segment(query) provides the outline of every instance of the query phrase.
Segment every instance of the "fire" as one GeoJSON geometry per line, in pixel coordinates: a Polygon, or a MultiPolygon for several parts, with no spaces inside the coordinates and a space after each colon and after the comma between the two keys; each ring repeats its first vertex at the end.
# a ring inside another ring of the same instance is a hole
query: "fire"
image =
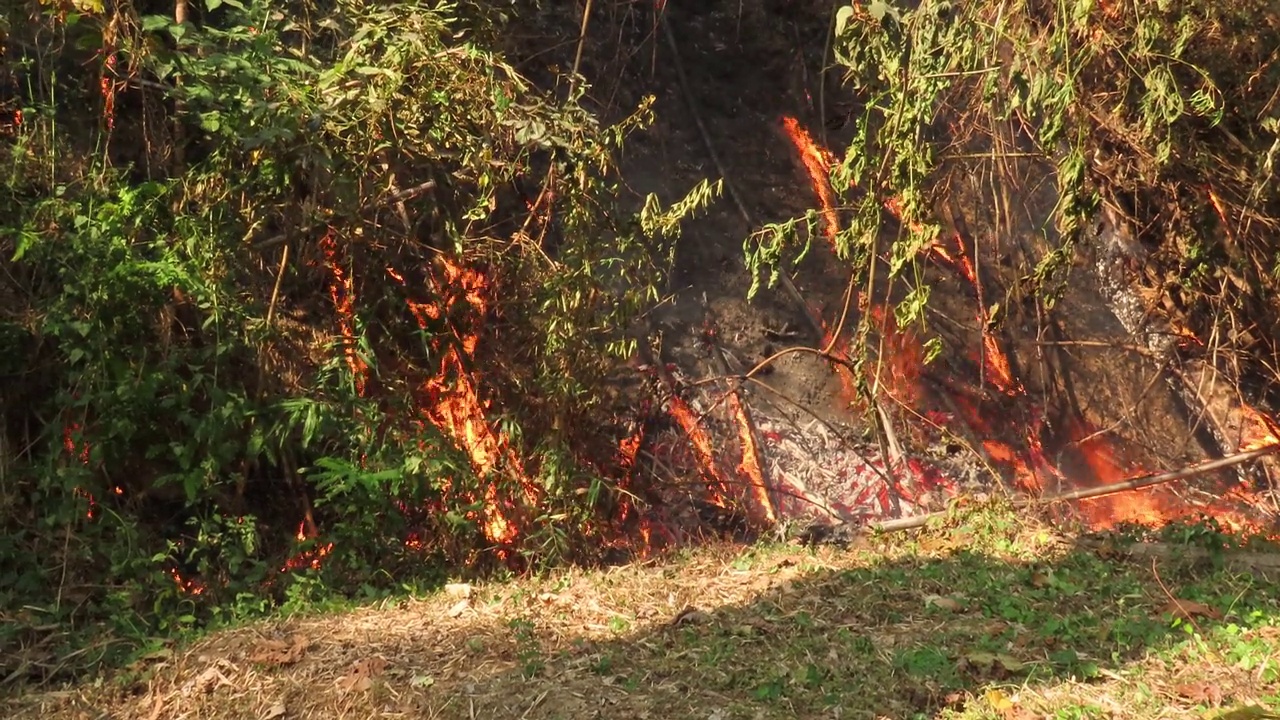
{"type": "Polygon", "coordinates": [[[1272,418],[1260,412],[1247,404],[1241,404],[1241,410],[1243,417],[1242,437],[1240,438],[1238,450],[1244,452],[1260,449],[1268,446],[1280,444],[1280,425],[1272,418]]]}
{"type": "Polygon", "coordinates": [[[728,397],[730,412],[737,428],[741,450],[741,461],[738,466],[739,473],[746,481],[748,490],[753,495],[750,507],[760,515],[759,520],[768,525],[773,525],[777,520],[761,464],[759,451],[745,406],[736,391],[731,391],[728,397]]]}
{"type": "Polygon", "coordinates": [[[833,243],[839,230],[839,224],[836,209],[835,195],[829,179],[830,168],[834,161],[834,156],[828,151],[819,147],[794,117],[783,117],[783,127],[785,132],[799,151],[801,161],[810,177],[819,199],[821,213],[825,221],[824,233],[833,243]]]}
{"type": "Polygon", "coordinates": [[[668,411],[680,426],[691,443],[713,503],[722,506],[727,505],[728,484],[717,465],[710,438],[693,412],[683,400],[673,395],[669,402],[668,411]]]}
{"type": "MultiPolygon", "coordinates": [[[[980,349],[974,352],[984,380],[994,386],[1009,402],[1021,401],[1029,421],[1019,448],[997,439],[995,429],[985,419],[989,410],[981,411],[982,401],[956,392],[952,404],[972,430],[980,434],[980,441],[988,458],[1012,474],[1016,486],[1027,492],[1041,492],[1048,477],[1065,482],[1064,474],[1047,458],[1043,445],[1046,426],[1014,370],[1013,363],[994,330],[994,316],[985,299],[974,257],[960,231],[947,238],[937,236],[924,249],[925,254],[973,287],[977,302],[975,315],[981,335],[980,349]]],[[[1168,487],[1158,486],[1134,492],[1119,493],[1082,501],[1081,509],[1095,527],[1110,527],[1122,522],[1153,524],[1185,514],[1188,508],[1168,487]]],[[[865,308],[865,299],[859,299],[858,308],[867,312],[886,340],[884,359],[890,371],[886,390],[906,406],[916,406],[921,396],[917,381],[922,363],[919,346],[910,333],[897,333],[880,307],[865,308]]],[[[818,146],[794,118],[783,117],[783,126],[814,186],[827,237],[833,241],[838,230],[835,197],[828,172],[834,161],[830,152],[818,146]]],[[[1123,464],[1111,442],[1078,420],[1065,429],[1065,439],[1078,454],[1096,485],[1120,483],[1143,475],[1140,469],[1123,464]]],[[[1242,403],[1242,425],[1239,452],[1280,444],[1280,423],[1242,403]]],[[[1233,527],[1250,527],[1251,520],[1220,502],[1213,515],[1233,527]]],[[[883,202],[884,208],[918,233],[920,225],[905,216],[900,202],[894,197],[883,202]]],[[[1210,202],[1225,223],[1227,214],[1221,199],[1209,191],[1210,202]]],[[[882,488],[878,492],[882,507],[890,490],[907,500],[910,496],[900,488],[882,488]]],[[[852,399],[855,387],[853,377],[842,371],[840,381],[852,399]]],[[[823,342],[840,358],[844,348],[835,348],[829,328],[823,342]]],[[[926,408],[918,410],[929,417],[939,415],[926,408]]],[[[871,500],[869,487],[858,502],[871,500]]],[[[1194,341],[1194,333],[1185,334],[1194,341]]]]}
{"type": "MultiPolygon", "coordinates": [[[[331,542],[316,546],[290,558],[279,570],[283,573],[304,568],[309,568],[315,570],[320,568],[324,557],[329,556],[335,544],[331,542]]],[[[310,538],[306,530],[306,521],[300,522],[295,536],[297,541],[304,542],[310,538]]]]}
{"type": "Polygon", "coordinates": [[[200,595],[205,592],[206,586],[197,579],[191,579],[183,578],[177,569],[171,569],[170,574],[181,593],[193,595],[200,595]]]}
{"type": "MultiPolygon", "coordinates": [[[[538,502],[539,492],[528,476],[506,437],[494,429],[488,418],[489,404],[481,399],[474,374],[467,370],[467,361],[473,358],[479,342],[478,328],[449,327],[453,342],[439,335],[434,348],[441,354],[439,370],[425,381],[420,390],[422,415],[466,452],[478,477],[485,479],[495,471],[505,468],[518,479],[525,504],[532,506],[538,502]]],[[[436,303],[408,302],[408,308],[422,329],[429,330],[433,324],[448,316],[448,309],[461,302],[470,310],[470,317],[483,318],[488,310],[487,279],[480,273],[445,260],[441,262],[441,278],[432,278],[430,282],[440,300],[436,303]]],[[[516,508],[513,499],[501,496],[497,483],[488,480],[485,488],[483,528],[487,539],[505,547],[516,540],[519,531],[508,515],[516,508]]],[[[403,275],[388,267],[387,274],[401,284],[406,285],[403,275]]]]}
{"type": "Polygon", "coordinates": [[[353,279],[338,261],[338,249],[334,231],[331,227],[322,238],[319,243],[331,272],[330,292],[339,320],[339,326],[344,342],[344,354],[355,381],[357,393],[363,396],[368,369],[366,364],[357,351],[357,344],[354,323],[354,307],[355,297],[353,279]]]}

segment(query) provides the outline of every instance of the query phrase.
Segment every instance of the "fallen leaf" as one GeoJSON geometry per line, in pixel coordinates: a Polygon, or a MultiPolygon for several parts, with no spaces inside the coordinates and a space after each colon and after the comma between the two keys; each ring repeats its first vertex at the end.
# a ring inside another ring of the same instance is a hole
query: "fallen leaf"
{"type": "Polygon", "coordinates": [[[280,666],[294,664],[302,658],[309,644],[306,638],[301,635],[294,635],[288,641],[276,640],[264,640],[258,643],[249,654],[248,660],[256,664],[280,666]]]}
{"type": "Polygon", "coordinates": [[[188,681],[183,687],[184,694],[197,693],[209,693],[217,687],[231,684],[224,674],[220,672],[217,668],[209,667],[193,679],[188,681]]]}
{"type": "Polygon", "coordinates": [[[998,689],[989,689],[985,695],[986,699],[993,709],[1002,714],[1006,713],[1014,708],[1015,704],[1012,698],[1011,698],[1002,691],[998,689]]]}
{"type": "Polygon", "coordinates": [[[262,720],[274,720],[282,716],[286,713],[286,708],[283,702],[276,702],[265,712],[261,719],[262,720]]]}
{"type": "Polygon", "coordinates": [[[935,595],[926,595],[925,600],[926,606],[933,606],[949,612],[959,612],[962,608],[962,604],[954,598],[935,595]]]}
{"type": "Polygon", "coordinates": [[[996,670],[1006,673],[1017,673],[1026,665],[1016,658],[1006,654],[977,651],[965,654],[962,658],[965,664],[985,671],[996,670]]]}
{"type": "Polygon", "coordinates": [[[464,599],[459,601],[450,608],[447,613],[450,618],[456,618],[462,615],[469,607],[469,599],[464,599]]]}
{"type": "Polygon", "coordinates": [[[671,625],[698,624],[703,624],[710,621],[710,615],[693,606],[686,606],[672,621],[671,625]]]}
{"type": "Polygon", "coordinates": [[[1174,598],[1162,608],[1162,613],[1167,613],[1178,619],[1190,620],[1196,617],[1204,617],[1216,620],[1222,617],[1220,612],[1205,604],[1174,598]]]}
{"type": "Polygon", "coordinates": [[[364,692],[372,687],[373,681],[387,666],[387,660],[376,656],[358,661],[347,674],[336,682],[338,689],[347,692],[364,692]]]}
{"type": "Polygon", "coordinates": [[[1175,692],[1183,698],[1195,703],[1216,706],[1221,705],[1223,698],[1223,693],[1218,683],[1199,681],[1201,682],[1186,683],[1176,687],[1175,692]]]}

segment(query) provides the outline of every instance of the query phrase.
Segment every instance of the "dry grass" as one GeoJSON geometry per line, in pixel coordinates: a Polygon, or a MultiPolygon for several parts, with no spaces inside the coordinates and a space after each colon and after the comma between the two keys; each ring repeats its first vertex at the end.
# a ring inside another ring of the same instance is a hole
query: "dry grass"
{"type": "Polygon", "coordinates": [[[143,660],[111,680],[53,691],[32,692],[1,707],[11,718],[145,718],[149,720],[264,718],[665,718],[868,717],[1197,717],[1204,707],[1280,700],[1275,661],[1266,659],[1276,637],[1276,587],[1267,579],[1165,564],[1157,583],[1149,566],[1100,556],[1044,529],[978,513],[957,529],[893,538],[844,552],[833,549],[705,547],[660,563],[595,571],[569,570],[550,577],[507,584],[452,586],[434,597],[395,601],[336,615],[287,619],[224,631],[164,656],[143,660]],[[1166,590],[1204,605],[1191,634],[1171,629],[1166,590]]]}

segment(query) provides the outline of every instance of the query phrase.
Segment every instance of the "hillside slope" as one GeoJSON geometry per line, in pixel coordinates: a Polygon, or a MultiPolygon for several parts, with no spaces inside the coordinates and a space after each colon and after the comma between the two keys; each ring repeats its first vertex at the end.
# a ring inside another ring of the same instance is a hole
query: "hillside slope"
{"type": "Polygon", "coordinates": [[[571,570],[543,578],[477,586],[451,585],[439,594],[326,615],[285,619],[219,632],[183,648],[155,653],[105,681],[51,691],[33,691],[5,704],[4,715],[13,718],[445,718],[876,718],[943,717],[974,718],[1212,717],[1242,708],[1248,718],[1280,707],[1280,666],[1276,665],[1280,587],[1265,551],[1212,553],[1202,549],[1222,538],[1203,528],[1165,534],[1165,542],[1131,547],[1117,535],[1077,542],[1001,510],[981,509],[925,533],[864,540],[851,548],[708,547],[666,560],[596,571],[571,570]]]}

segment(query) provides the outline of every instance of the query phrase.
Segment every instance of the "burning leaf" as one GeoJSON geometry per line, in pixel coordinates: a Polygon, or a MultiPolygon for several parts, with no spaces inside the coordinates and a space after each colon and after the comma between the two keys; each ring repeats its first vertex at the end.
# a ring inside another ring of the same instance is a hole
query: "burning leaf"
{"type": "Polygon", "coordinates": [[[289,641],[275,640],[265,640],[256,645],[247,659],[252,663],[264,665],[281,666],[294,664],[302,658],[309,644],[306,638],[300,635],[294,635],[289,641]]]}
{"type": "Polygon", "coordinates": [[[336,684],[340,691],[351,693],[368,691],[372,686],[373,680],[387,667],[387,661],[380,657],[367,658],[356,663],[348,674],[339,679],[336,684]]]}
{"type": "Polygon", "coordinates": [[[1221,613],[1215,609],[1204,604],[1191,601],[1174,598],[1162,608],[1161,612],[1172,615],[1175,619],[1191,620],[1198,616],[1216,620],[1222,617],[1221,613]]]}

